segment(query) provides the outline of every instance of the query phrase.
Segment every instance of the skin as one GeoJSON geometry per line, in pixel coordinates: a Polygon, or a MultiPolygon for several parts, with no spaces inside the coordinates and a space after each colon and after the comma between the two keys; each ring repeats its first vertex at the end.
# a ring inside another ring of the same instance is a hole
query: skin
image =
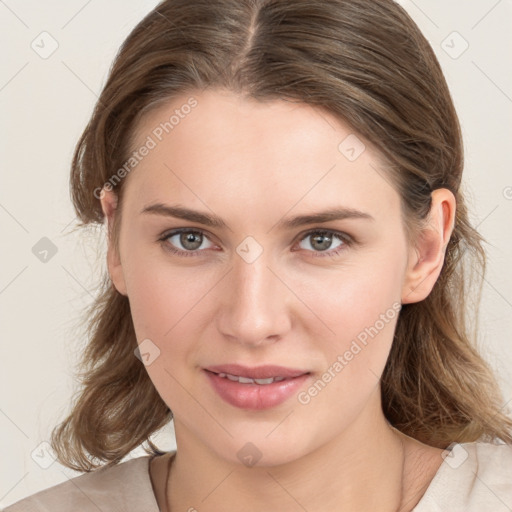
{"type": "MultiPolygon", "coordinates": [[[[379,380],[389,353],[398,316],[388,322],[321,392],[304,406],[294,396],[277,407],[261,411],[241,410],[223,401],[211,387],[201,368],[212,364],[237,363],[252,366],[275,364],[311,371],[311,378],[301,390],[307,390],[349,347],[358,334],[396,304],[418,302],[428,296],[439,275],[454,222],[455,198],[448,189],[435,190],[428,225],[414,244],[407,245],[401,217],[400,196],[379,170],[380,156],[367,141],[365,152],[350,162],[337,147],[354,130],[327,113],[304,104],[282,100],[259,103],[220,89],[193,93],[199,104],[162,139],[125,179],[122,205],[117,204],[115,192],[106,190],[100,202],[110,227],[119,207],[122,211],[118,251],[111,241],[108,250],[108,271],[117,290],[129,298],[138,343],[149,338],[161,352],[146,369],[160,395],[173,412],[178,452],[167,475],[167,456],[153,458],[151,476],[159,506],[164,510],[167,483],[170,509],[207,511],[270,510],[315,512],[377,510],[384,512],[413,510],[442,462],[441,451],[396,432],[387,422],[381,408],[379,380]],[[283,230],[273,226],[280,220],[336,206],[351,207],[370,214],[374,219],[343,219],[283,230]],[[228,226],[222,229],[140,210],[154,202],[182,206],[221,217],[228,226]],[[192,257],[173,255],[166,246],[189,252],[177,235],[160,242],[158,238],[173,228],[200,229],[205,237],[192,257]],[[336,236],[323,252],[306,233],[313,229],[329,229],[347,234],[358,242],[344,247],[338,255],[322,256],[344,244],[336,236]],[[235,251],[247,236],[253,237],[264,251],[250,264],[235,251]],[[242,464],[236,453],[248,442],[255,444],[263,456],[252,468],[242,464]]],[[[192,95],[186,94],[144,116],[137,127],[135,148],[192,95]]]]}

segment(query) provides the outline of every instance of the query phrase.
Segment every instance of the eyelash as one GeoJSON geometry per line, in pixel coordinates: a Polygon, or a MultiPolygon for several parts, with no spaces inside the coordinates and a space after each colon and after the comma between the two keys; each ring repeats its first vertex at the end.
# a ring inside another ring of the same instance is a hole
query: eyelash
{"type": "MultiPolygon", "coordinates": [[[[307,251],[312,252],[312,257],[323,257],[323,258],[336,256],[350,247],[356,242],[348,235],[344,233],[332,230],[322,229],[313,229],[303,234],[299,241],[300,242],[312,235],[330,235],[338,239],[344,243],[337,248],[329,251],[307,251]]],[[[200,230],[188,228],[179,228],[165,233],[157,240],[163,243],[166,250],[181,257],[192,257],[199,256],[204,250],[185,251],[174,248],[168,241],[168,239],[177,234],[186,233],[198,234],[208,238],[204,232],[200,230]]]]}

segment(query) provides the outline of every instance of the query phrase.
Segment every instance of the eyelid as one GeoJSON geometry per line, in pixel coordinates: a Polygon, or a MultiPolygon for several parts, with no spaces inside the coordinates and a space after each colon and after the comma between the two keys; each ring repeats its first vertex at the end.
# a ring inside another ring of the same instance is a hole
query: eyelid
{"type": "Polygon", "coordinates": [[[311,228],[304,231],[298,234],[296,238],[299,241],[310,235],[314,233],[326,233],[338,236],[341,239],[345,241],[353,241],[355,244],[355,239],[350,235],[348,233],[331,228],[319,227],[311,228]]]}

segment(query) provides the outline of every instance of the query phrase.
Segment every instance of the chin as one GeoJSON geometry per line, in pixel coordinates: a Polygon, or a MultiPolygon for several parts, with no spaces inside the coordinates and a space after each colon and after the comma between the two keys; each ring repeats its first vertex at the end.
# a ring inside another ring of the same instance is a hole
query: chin
{"type": "Polygon", "coordinates": [[[235,464],[249,468],[266,468],[275,467],[287,464],[307,455],[308,451],[307,445],[309,440],[305,439],[303,434],[296,437],[288,436],[284,441],[282,436],[278,436],[274,439],[270,439],[273,434],[267,437],[268,433],[272,429],[265,429],[265,433],[259,433],[251,436],[246,433],[240,436],[235,436],[233,439],[225,440],[225,442],[211,447],[217,454],[217,456],[224,459],[231,464],[235,464]],[[305,444],[302,448],[298,446],[299,442],[305,444]]]}

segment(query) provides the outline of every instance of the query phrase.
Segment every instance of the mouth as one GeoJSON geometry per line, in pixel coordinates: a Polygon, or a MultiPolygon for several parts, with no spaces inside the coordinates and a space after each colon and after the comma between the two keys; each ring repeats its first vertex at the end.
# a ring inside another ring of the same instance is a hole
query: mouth
{"type": "Polygon", "coordinates": [[[257,410],[265,409],[279,405],[291,397],[311,376],[311,372],[304,370],[271,365],[250,368],[239,365],[222,365],[203,368],[213,388],[222,399],[232,405],[239,408],[257,410]]]}

